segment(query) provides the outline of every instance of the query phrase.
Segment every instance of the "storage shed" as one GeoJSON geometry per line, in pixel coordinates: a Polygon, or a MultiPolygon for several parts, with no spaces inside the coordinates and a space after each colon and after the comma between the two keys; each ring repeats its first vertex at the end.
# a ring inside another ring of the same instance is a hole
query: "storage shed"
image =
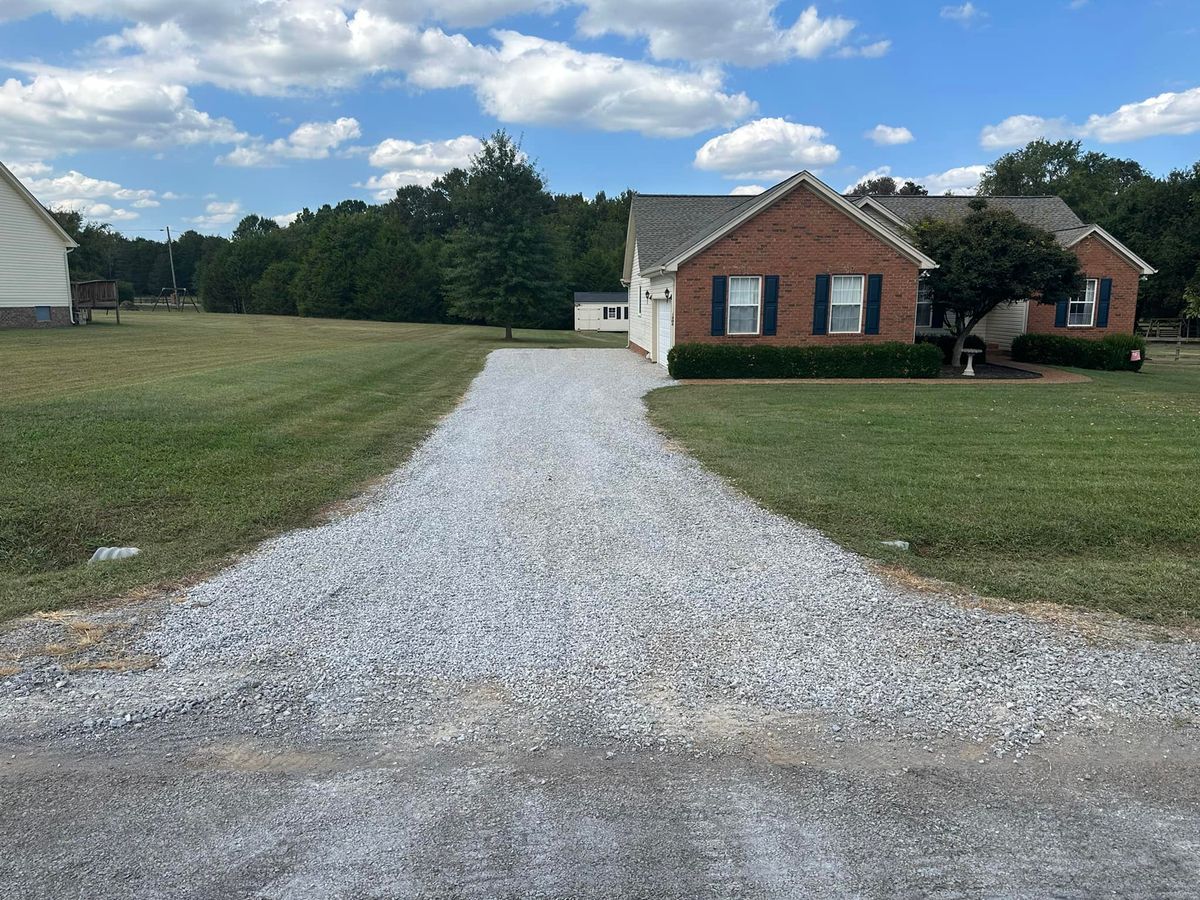
{"type": "Polygon", "coordinates": [[[72,324],[72,299],[67,254],[78,245],[5,165],[0,162],[0,327],[43,327],[72,324]]]}
{"type": "Polygon", "coordinates": [[[628,318],[629,314],[628,295],[624,292],[574,292],[575,330],[628,332],[629,327],[628,318]]]}

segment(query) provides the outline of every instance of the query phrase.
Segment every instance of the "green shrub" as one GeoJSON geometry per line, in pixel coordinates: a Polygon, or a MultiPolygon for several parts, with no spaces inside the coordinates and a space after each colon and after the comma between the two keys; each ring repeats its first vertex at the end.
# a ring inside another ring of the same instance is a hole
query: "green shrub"
{"type": "Polygon", "coordinates": [[[1098,340],[1054,334],[1024,334],[1014,339],[1012,347],[1012,358],[1018,361],[1094,369],[1140,371],[1145,357],[1147,343],[1141,336],[1130,334],[1110,334],[1098,340]],[[1139,351],[1140,358],[1136,361],[1130,360],[1133,350],[1139,351]]]}
{"type": "Polygon", "coordinates": [[[668,355],[668,368],[674,378],[900,378],[904,377],[931,378],[939,376],[942,364],[941,352],[934,344],[889,343],[837,346],[783,346],[686,343],[674,346],[668,355]]]}
{"type": "Polygon", "coordinates": [[[128,281],[117,281],[118,298],[120,302],[132,302],[135,298],[135,291],[133,283],[128,281]]]}
{"type": "MultiPolygon", "coordinates": [[[[916,338],[916,343],[931,343],[936,345],[941,349],[943,356],[943,365],[949,365],[956,338],[949,334],[919,334],[916,338]]],[[[986,362],[986,344],[981,338],[972,334],[967,337],[963,349],[976,349],[981,351],[974,359],[974,364],[982,364],[986,362]]],[[[961,361],[957,364],[961,366],[961,361]]]]}

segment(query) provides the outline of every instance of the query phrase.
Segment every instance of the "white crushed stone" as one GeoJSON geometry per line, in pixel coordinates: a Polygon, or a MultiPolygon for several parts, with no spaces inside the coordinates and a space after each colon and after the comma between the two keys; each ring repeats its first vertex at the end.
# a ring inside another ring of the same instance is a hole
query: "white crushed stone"
{"type": "Polygon", "coordinates": [[[661,718],[661,697],[689,710],[724,701],[781,712],[818,711],[842,723],[877,723],[911,735],[952,734],[989,742],[1001,751],[1037,743],[1050,731],[1104,726],[1116,719],[1165,721],[1200,710],[1200,667],[1195,643],[1094,645],[1067,629],[1019,616],[972,610],[886,585],[857,557],[815,531],[762,510],[676,451],[645,421],[641,395],[668,382],[662,371],[624,351],[511,351],[494,352],[461,405],[361,511],[339,521],[283,536],[196,590],[151,635],[150,644],[173,670],[248,672],[293,694],[328,703],[417,700],[432,682],[491,681],[544,717],[578,723],[577,706],[617,736],[669,735],[672,725],[661,718]]]}
{"type": "MultiPolygon", "coordinates": [[[[1196,720],[1200,707],[1200,656],[1195,643],[1127,640],[1098,647],[1072,630],[1017,615],[972,610],[885,584],[857,557],[811,529],[766,512],[672,449],[644,418],[642,394],[669,382],[660,369],[623,350],[504,351],[493,353],[462,404],[358,511],[339,521],[282,536],[188,594],[143,640],[167,667],[122,680],[115,693],[95,692],[87,723],[125,722],[229,706],[249,710],[265,722],[340,728],[369,723],[445,724],[440,707],[463,685],[491,685],[545,733],[579,729],[648,747],[713,740],[699,724],[704,711],[735,710],[738,717],[807,713],[836,726],[839,743],[856,725],[878,727],[911,739],[949,735],[985,742],[1003,755],[1067,732],[1106,729],[1118,722],[1196,720]]],[[[468,740],[488,728],[468,717],[441,740],[468,740]]]]}

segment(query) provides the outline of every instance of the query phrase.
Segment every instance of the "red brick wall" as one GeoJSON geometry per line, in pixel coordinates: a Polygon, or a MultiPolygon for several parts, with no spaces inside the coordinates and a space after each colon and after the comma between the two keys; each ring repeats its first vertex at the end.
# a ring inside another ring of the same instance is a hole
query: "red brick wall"
{"type": "Polygon", "coordinates": [[[1135,325],[1137,296],[1141,271],[1113,249],[1106,241],[1093,235],[1082,240],[1072,248],[1078,257],[1085,277],[1095,279],[1112,278],[1112,287],[1107,328],[1089,327],[1055,327],[1055,308],[1053,304],[1030,303],[1027,327],[1028,333],[1053,333],[1085,338],[1099,338],[1111,333],[1133,333],[1135,325]]]}
{"type": "Polygon", "coordinates": [[[675,341],[720,343],[831,344],[914,340],[918,266],[873,233],[803,185],[679,267],[676,284],[675,341]],[[819,274],[883,274],[880,334],[812,335],[815,276],[819,274]],[[773,336],[711,336],[711,296],[713,275],[780,275],[777,334],[773,336]]]}

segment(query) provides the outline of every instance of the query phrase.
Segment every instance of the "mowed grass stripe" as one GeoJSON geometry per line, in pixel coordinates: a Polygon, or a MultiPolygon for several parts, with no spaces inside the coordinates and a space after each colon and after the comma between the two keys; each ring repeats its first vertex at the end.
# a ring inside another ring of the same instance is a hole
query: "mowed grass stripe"
{"type": "Polygon", "coordinates": [[[869,556],[897,562],[921,574],[961,583],[986,594],[1024,600],[1047,600],[1105,609],[1164,622],[1200,618],[1200,482],[1196,477],[1200,431],[1200,371],[1155,362],[1142,373],[1090,373],[1093,383],[1073,385],[843,385],[689,386],[661,389],[647,398],[652,420],[711,468],[769,508],[819,528],[838,541],[869,556]],[[913,542],[911,555],[888,551],[878,542],[898,538],[913,542]]]}
{"type": "Polygon", "coordinates": [[[139,313],[128,316],[121,327],[98,325],[71,331],[0,334],[0,353],[7,362],[10,350],[38,364],[14,370],[21,397],[0,400],[0,608],[0,616],[79,603],[206,570],[273,533],[310,523],[318,510],[400,464],[464,392],[490,350],[500,346],[621,346],[624,338],[557,332],[518,332],[516,344],[506,345],[497,329],[248,317],[139,313]],[[142,557],[104,567],[83,564],[96,545],[141,546],[142,557]],[[54,371],[77,373],[82,370],[107,372],[101,384],[52,377],[54,371]],[[172,363],[150,374],[138,363],[161,355],[172,363]],[[20,340],[34,337],[36,352],[20,340]]]}

